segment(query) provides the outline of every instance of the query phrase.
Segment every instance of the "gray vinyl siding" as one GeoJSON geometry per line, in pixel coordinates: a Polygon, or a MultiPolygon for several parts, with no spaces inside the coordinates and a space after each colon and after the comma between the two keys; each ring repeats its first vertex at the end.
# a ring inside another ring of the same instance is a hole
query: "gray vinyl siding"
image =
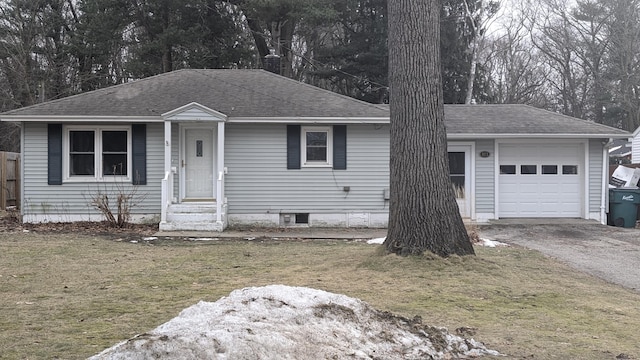
{"type": "Polygon", "coordinates": [[[598,139],[591,139],[589,142],[588,159],[587,159],[589,166],[589,197],[588,201],[589,207],[589,212],[594,213],[600,211],[601,202],[602,180],[603,157],[602,153],[603,149],[602,140],[598,139]]]}
{"type": "Polygon", "coordinates": [[[389,187],[389,125],[347,125],[347,170],[334,170],[330,168],[305,168],[294,170],[287,170],[286,125],[281,124],[265,125],[246,125],[228,124],[226,128],[225,151],[225,165],[229,170],[225,180],[229,210],[229,214],[250,214],[292,212],[307,212],[324,213],[355,211],[380,212],[388,212],[388,202],[383,199],[384,189],[389,187]],[[343,191],[346,186],[350,187],[350,192],[343,191]]]}
{"type": "Polygon", "coordinates": [[[496,157],[494,144],[494,140],[477,140],[475,150],[475,177],[475,187],[476,213],[495,213],[495,165],[496,157]],[[478,155],[483,151],[489,152],[490,156],[484,159],[478,155]]]}
{"type": "MultiPolygon", "coordinates": [[[[23,210],[24,215],[45,215],[50,214],[63,215],[90,215],[92,219],[100,220],[100,214],[90,205],[92,196],[100,191],[104,193],[117,193],[119,188],[126,192],[130,192],[133,188],[132,184],[102,182],[64,183],[60,185],[47,185],[47,123],[23,123],[22,127],[25,144],[22,154],[24,171],[23,190],[24,195],[23,210]]],[[[162,124],[148,124],[147,129],[147,185],[137,187],[136,203],[131,210],[132,214],[160,214],[160,189],[163,176],[163,131],[162,124]]]]}

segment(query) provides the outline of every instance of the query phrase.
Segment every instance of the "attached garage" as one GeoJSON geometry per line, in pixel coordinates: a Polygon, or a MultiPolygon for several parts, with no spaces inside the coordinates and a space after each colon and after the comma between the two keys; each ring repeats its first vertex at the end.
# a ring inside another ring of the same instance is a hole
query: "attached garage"
{"type": "Polygon", "coordinates": [[[498,214],[499,218],[522,217],[556,217],[579,218],[584,216],[585,160],[585,143],[549,142],[538,143],[498,143],[499,164],[498,187],[498,214]]]}
{"type": "MultiPolygon", "coordinates": [[[[631,134],[622,130],[525,105],[446,105],[445,112],[450,152],[463,150],[451,148],[460,144],[471,144],[469,162],[464,174],[464,178],[470,178],[470,183],[464,187],[464,200],[468,200],[468,204],[458,201],[462,214],[479,223],[508,218],[578,218],[595,220],[606,224],[608,207],[608,150],[613,140],[629,138],[631,134]]],[[[453,183],[463,177],[450,168],[453,183]]]]}

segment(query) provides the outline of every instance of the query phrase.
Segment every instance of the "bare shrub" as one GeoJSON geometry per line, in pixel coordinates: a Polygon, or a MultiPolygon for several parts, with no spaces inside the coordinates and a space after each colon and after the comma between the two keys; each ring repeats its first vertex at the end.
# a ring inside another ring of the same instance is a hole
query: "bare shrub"
{"type": "Polygon", "coordinates": [[[131,212],[132,208],[140,204],[146,198],[146,194],[140,194],[138,185],[125,186],[124,181],[116,181],[112,183],[111,190],[107,189],[107,184],[105,183],[103,188],[98,188],[96,192],[90,195],[90,204],[100,212],[111,226],[119,228],[124,228],[130,223],[131,217],[131,212]]]}

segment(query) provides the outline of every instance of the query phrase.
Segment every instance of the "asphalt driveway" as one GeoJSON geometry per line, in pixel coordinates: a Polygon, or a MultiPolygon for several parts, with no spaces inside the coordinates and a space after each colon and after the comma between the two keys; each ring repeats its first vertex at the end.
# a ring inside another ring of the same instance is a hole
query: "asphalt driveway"
{"type": "Polygon", "coordinates": [[[606,226],[595,222],[583,220],[564,223],[546,224],[533,224],[525,222],[517,224],[498,224],[483,226],[479,229],[480,237],[505,243],[518,245],[539,251],[546,255],[557,259],[579,270],[619,285],[635,290],[640,292],[640,229],[629,229],[606,226]]]}

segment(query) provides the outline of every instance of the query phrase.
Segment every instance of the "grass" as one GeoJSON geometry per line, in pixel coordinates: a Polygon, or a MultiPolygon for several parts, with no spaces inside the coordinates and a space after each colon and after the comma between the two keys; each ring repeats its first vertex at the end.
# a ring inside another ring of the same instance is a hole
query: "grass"
{"type": "Polygon", "coordinates": [[[118,242],[90,235],[21,233],[0,233],[0,359],[85,358],[134,335],[149,330],[174,317],[183,309],[201,300],[214,301],[238,288],[274,284],[312,287],[363,299],[377,308],[408,317],[421,316],[425,324],[448,327],[453,333],[457,328],[469,328],[474,338],[514,359],[612,359],[621,354],[633,359],[640,356],[640,343],[637,332],[640,327],[640,294],[577,272],[536,252],[520,248],[476,248],[477,257],[440,259],[430,256],[401,258],[394,255],[381,255],[378,247],[358,242],[334,241],[232,241],[203,243],[172,241],[153,244],[118,242]]]}

